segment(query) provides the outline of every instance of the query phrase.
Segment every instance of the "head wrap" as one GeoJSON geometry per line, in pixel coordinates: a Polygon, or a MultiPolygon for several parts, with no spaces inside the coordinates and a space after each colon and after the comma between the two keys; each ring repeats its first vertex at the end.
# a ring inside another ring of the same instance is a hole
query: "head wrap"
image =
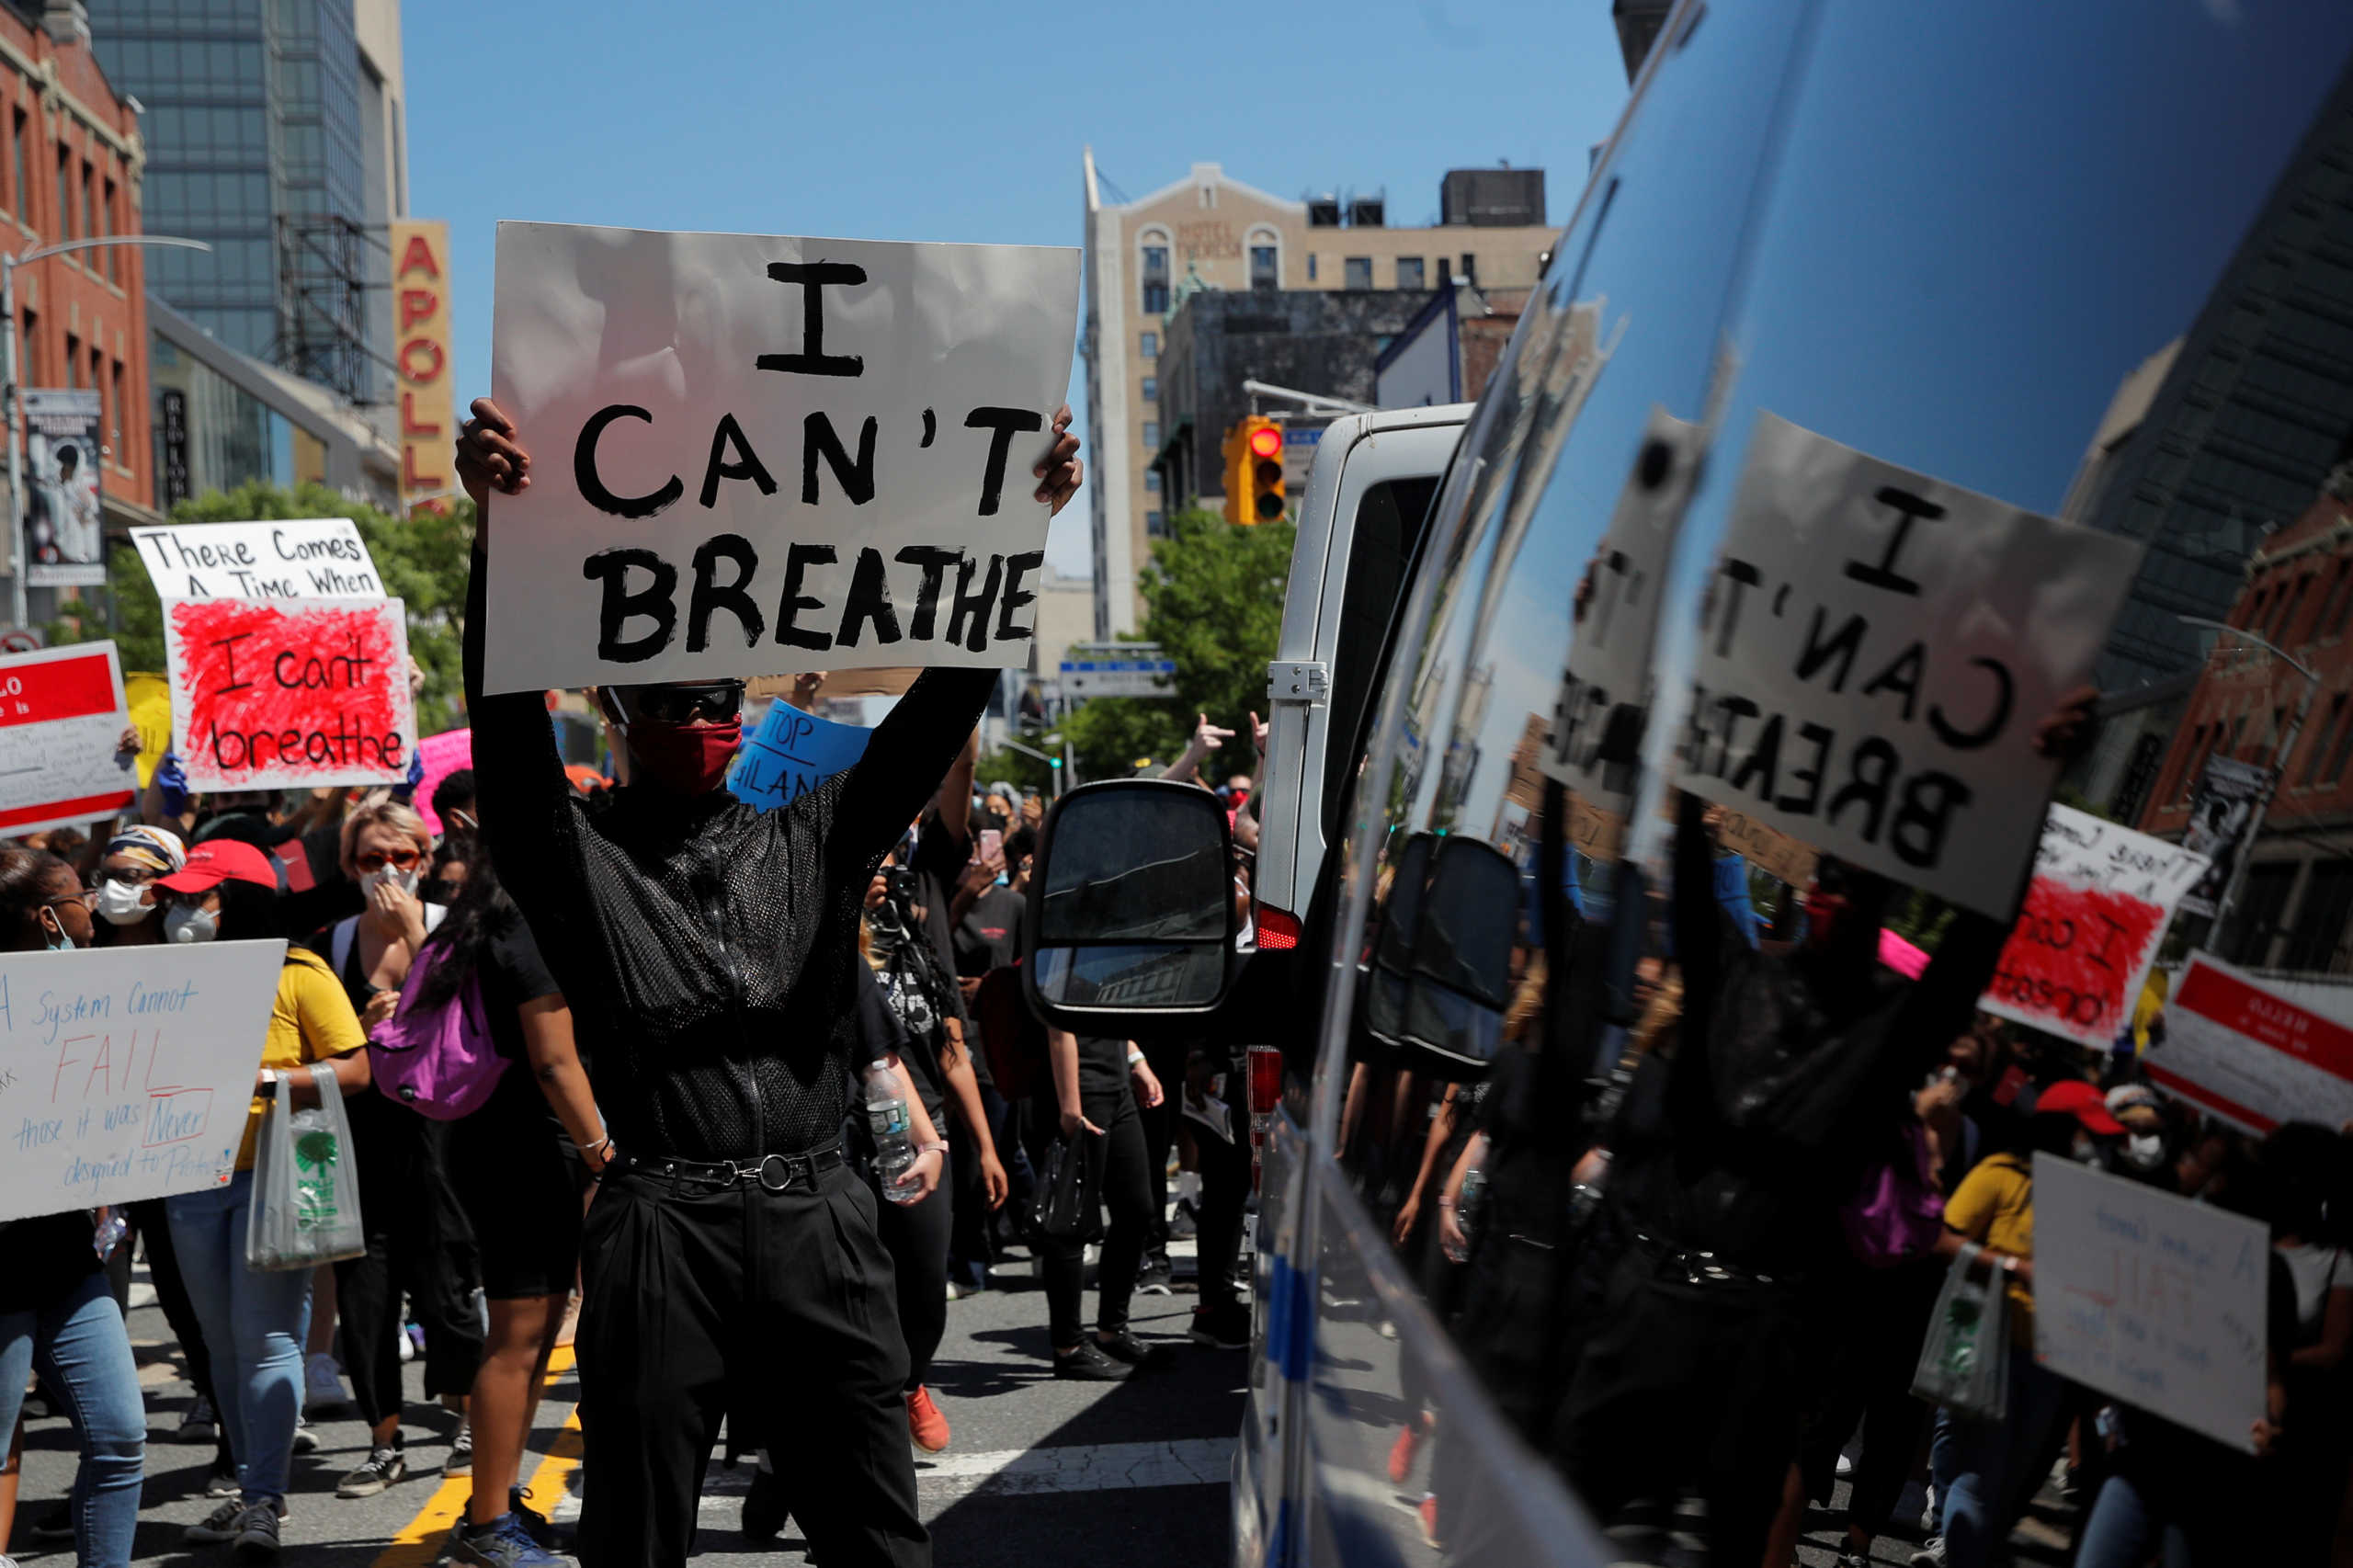
{"type": "Polygon", "coordinates": [[[108,857],[121,855],[161,875],[175,874],[185,867],[187,856],[181,838],[170,830],[141,824],[125,828],[109,839],[103,853],[108,857]]]}

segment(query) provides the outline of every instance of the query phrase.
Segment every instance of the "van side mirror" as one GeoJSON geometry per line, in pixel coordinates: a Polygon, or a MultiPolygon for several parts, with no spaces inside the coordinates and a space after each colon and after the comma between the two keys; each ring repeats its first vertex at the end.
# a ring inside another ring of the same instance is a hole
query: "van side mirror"
{"type": "Polygon", "coordinates": [[[1518,867],[1496,848],[1475,838],[1415,834],[1398,848],[1363,978],[1357,1054],[1449,1081],[1481,1077],[1500,1047],[1513,985],[1512,962],[1518,943],[1522,892],[1518,867]]]}
{"type": "Polygon", "coordinates": [[[1025,990],[1033,1012],[1051,1025],[1080,1034],[1120,1033],[1123,1019],[1138,1014],[1169,1017],[1210,1013],[1224,999],[1235,969],[1239,922],[1228,821],[1217,796],[1194,785],[1154,779],[1120,779],[1081,786],[1056,801],[1044,819],[1034,856],[1022,941],[1025,990]]]}

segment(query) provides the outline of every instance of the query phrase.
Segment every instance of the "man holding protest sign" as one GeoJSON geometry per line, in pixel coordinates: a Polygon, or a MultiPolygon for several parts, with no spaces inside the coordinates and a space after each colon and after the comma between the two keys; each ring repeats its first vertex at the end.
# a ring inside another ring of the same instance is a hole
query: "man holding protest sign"
{"type": "MultiPolygon", "coordinates": [[[[583,1562],[664,1568],[685,1561],[702,1471],[722,1415],[750,1420],[795,1476],[796,1506],[814,1553],[830,1564],[928,1562],[901,1397],[908,1366],[870,1196],[843,1165],[838,1135],[851,1078],[860,899],[881,858],[929,797],[973,727],[997,677],[995,669],[931,670],[914,684],[850,768],[773,812],[742,803],[720,786],[741,735],[742,680],[724,676],[599,687],[636,781],[593,817],[571,797],[540,689],[490,694],[485,655],[492,491],[519,500],[534,475],[514,421],[483,399],[460,435],[459,472],[483,512],[465,630],[468,689],[486,845],[574,1006],[610,1128],[601,1194],[584,1230],[585,1302],[579,1339],[588,1436],[583,1562]]],[[[1066,406],[1054,413],[1035,466],[1035,536],[1077,489],[1081,472],[1066,406]]],[[[914,1167],[926,1193],[940,1175],[937,1144],[914,1167]]],[[[938,576],[915,611],[927,624],[938,576]]],[[[593,600],[586,639],[600,640],[593,600]]],[[[813,304],[806,347],[818,350],[813,304]]]]}

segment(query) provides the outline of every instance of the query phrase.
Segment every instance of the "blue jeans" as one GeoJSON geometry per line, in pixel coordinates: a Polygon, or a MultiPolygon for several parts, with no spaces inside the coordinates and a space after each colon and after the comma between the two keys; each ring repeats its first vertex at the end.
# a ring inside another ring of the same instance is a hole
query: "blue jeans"
{"type": "Polygon", "coordinates": [[[1956,1568],[1982,1568],[2003,1560],[2006,1540],[2029,1502],[2052,1457],[2051,1450],[2066,1409],[2068,1382],[2035,1363],[2030,1348],[2015,1345],[2010,1347],[2006,1415],[1998,1423],[1961,1419],[1953,1424],[1955,1471],[1939,1502],[1948,1561],[1956,1568]]]}
{"type": "Polygon", "coordinates": [[[245,1500],[282,1499],[288,1489],[292,1441],[303,1393],[303,1350],[309,1318],[311,1269],[262,1273],[245,1265],[248,1209],[253,1174],[241,1171],[228,1186],[169,1198],[166,1202],[173,1243],[188,1296],[210,1357],[216,1407],[235,1462],[245,1500]]]}
{"type": "Polygon", "coordinates": [[[146,1421],[135,1362],[121,1315],[103,1271],[97,1271],[36,1310],[0,1313],[0,1444],[15,1432],[29,1370],[37,1366],[45,1383],[65,1401],[81,1444],[81,1460],[69,1500],[80,1568],[129,1568],[141,1499],[146,1421]]]}
{"type": "Polygon", "coordinates": [[[2192,1560],[2188,1533],[2181,1523],[2151,1506],[2137,1479],[2120,1472],[2107,1478],[2084,1525],[2076,1556],[2077,1568],[2137,1568],[2150,1560],[2153,1547],[2163,1568],[2188,1568],[2192,1560]]]}

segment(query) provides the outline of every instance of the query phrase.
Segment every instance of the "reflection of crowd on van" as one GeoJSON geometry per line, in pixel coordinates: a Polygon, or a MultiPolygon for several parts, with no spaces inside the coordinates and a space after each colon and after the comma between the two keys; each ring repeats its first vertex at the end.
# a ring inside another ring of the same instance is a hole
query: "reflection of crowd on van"
{"type": "MultiPolygon", "coordinates": [[[[234,1178],[214,1190],[0,1225],[0,1428],[64,1416],[82,1449],[70,1496],[17,1498],[16,1462],[0,1474],[0,1539],[71,1544],[85,1565],[128,1563],[142,1500],[164,1469],[146,1452],[152,1396],[165,1439],[210,1450],[198,1483],[214,1506],[179,1539],[253,1562],[275,1558],[291,1506],[374,1497],[428,1477],[471,1477],[470,1500],[445,1543],[450,1562],[543,1568],[572,1544],[525,1483],[540,1396],[581,1319],[583,1233],[617,1153],[584,1030],[483,844],[498,824],[471,770],[450,774],[431,792],[432,831],[409,787],[199,797],[167,756],[135,819],[0,846],[0,923],[14,951],[288,938],[234,1178]],[[249,1262],[256,1131],[281,1088],[297,1107],[320,1105],[329,1079],[346,1117],[365,1241],[358,1256],[312,1268],[269,1271],[249,1262]],[[135,1268],[153,1289],[188,1395],[142,1380],[125,1327],[135,1268]],[[310,1417],[353,1413],[368,1428],[364,1449],[327,1464],[310,1417]]],[[[911,1201],[881,1163],[870,1064],[851,1085],[841,1143],[872,1191],[905,1346],[905,1441],[927,1452],[950,1445],[950,1421],[927,1385],[953,1301],[987,1290],[1040,1289],[1056,1377],[1108,1382],[1167,1365],[1181,1342],[1131,1327],[1135,1295],[1199,1290],[1188,1338],[1230,1352],[1250,1341],[1241,1250],[1252,1165],[1239,1062],[1208,1040],[1151,1046],[1046,1031],[1023,1002],[1017,949],[1044,797],[1007,782],[977,783],[975,738],[864,890],[856,935],[872,981],[857,994],[858,1060],[898,1073],[913,1149],[941,1152],[936,1193],[911,1201]],[[1045,1234],[1033,1217],[1057,1145],[1084,1165],[1110,1215],[1100,1233],[1045,1234]],[[1180,1283],[1170,1243],[1198,1237],[1198,1281],[1180,1283]]],[[[735,1421],[726,1444],[763,1451],[742,1517],[746,1538],[763,1543],[816,1505],[779,1435],[735,1421]]],[[[567,778],[590,814],[631,809],[608,778],[574,767],[567,778]]],[[[1205,725],[1169,776],[1191,778],[1231,733],[1205,725]]],[[[1235,773],[1215,790],[1250,837],[1250,777],[1235,773]]],[[[1248,855],[1234,866],[1236,898],[1247,901],[1248,855]]],[[[813,702],[822,676],[802,679],[794,699],[813,702]]]]}
{"type": "MultiPolygon", "coordinates": [[[[1927,971],[1909,982],[1881,962],[1879,940],[1900,890],[1828,859],[1764,921],[1725,908],[1712,885],[1718,811],[1683,797],[1671,886],[1648,896],[1644,955],[1623,989],[1547,986],[1550,965],[1613,973],[1605,929],[1519,927],[1494,1067],[1461,1084],[1406,1069],[1366,1035],[1341,1115],[1344,1156],[1357,1185],[1507,1418],[1556,1466],[1626,1559],[1790,1566],[1806,1533],[1847,1568],[1875,1561],[1972,1568],[2008,1562],[2021,1524],[2051,1557],[2084,1567],[2353,1562],[2353,1129],[2292,1122],[2259,1138],[2159,1091],[2139,1065],[2151,1016],[2100,1053],[1975,1010],[2006,929],[1964,911],[1941,925],[1927,971]],[[2263,1415],[2233,1445],[2066,1380],[2037,1361],[2033,1159],[2040,1153],[2261,1221],[2271,1236],[2263,1415]],[[1958,1276],[2006,1304],[2006,1360],[1967,1385],[1935,1381],[1954,1350],[1941,1298],[1958,1276]]],[[[1411,1385],[1389,1455],[1389,1479],[1414,1493],[1431,1544],[1452,1544],[1477,1490],[1445,1463],[1445,1414],[1411,1385]]],[[[1407,906],[1386,882],[1378,896],[1392,925],[1407,906]]]]}

